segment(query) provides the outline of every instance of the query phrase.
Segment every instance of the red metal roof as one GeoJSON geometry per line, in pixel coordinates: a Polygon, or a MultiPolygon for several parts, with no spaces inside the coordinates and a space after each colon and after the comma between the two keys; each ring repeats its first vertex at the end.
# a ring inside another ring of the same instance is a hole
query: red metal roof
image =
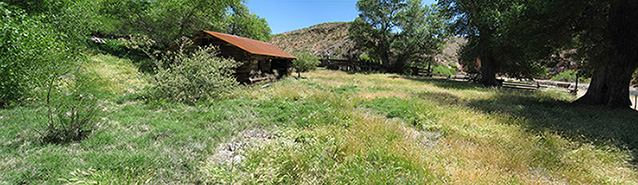
{"type": "Polygon", "coordinates": [[[298,59],[294,56],[273,45],[269,43],[260,41],[232,35],[204,30],[203,32],[213,36],[222,40],[238,47],[250,53],[254,54],[279,57],[293,59],[298,59]]]}

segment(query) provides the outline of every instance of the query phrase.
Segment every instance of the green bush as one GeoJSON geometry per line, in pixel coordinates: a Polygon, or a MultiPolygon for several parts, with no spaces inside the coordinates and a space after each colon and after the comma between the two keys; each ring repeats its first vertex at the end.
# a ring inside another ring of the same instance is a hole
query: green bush
{"type": "Polygon", "coordinates": [[[298,59],[292,61],[293,63],[292,67],[293,67],[298,74],[299,78],[301,72],[306,72],[311,71],[316,69],[317,65],[319,65],[320,64],[319,57],[306,52],[301,52],[299,53],[294,53],[294,54],[298,59]]]}
{"type": "MultiPolygon", "coordinates": [[[[577,73],[579,72],[572,70],[566,70],[552,77],[551,80],[558,81],[570,82],[574,82],[576,79],[577,73]]],[[[579,82],[589,83],[589,79],[581,77],[579,78],[579,82]]]]}
{"type": "Polygon", "coordinates": [[[434,68],[432,73],[434,74],[447,75],[453,75],[457,73],[455,69],[453,68],[448,68],[447,66],[443,65],[439,65],[434,68]]]}
{"type": "Polygon", "coordinates": [[[149,90],[149,95],[151,99],[165,100],[190,104],[196,103],[201,100],[216,98],[221,94],[229,91],[238,86],[238,83],[233,75],[234,69],[241,64],[231,59],[226,59],[218,57],[214,47],[205,47],[199,48],[191,52],[187,52],[182,49],[176,52],[170,52],[165,56],[158,60],[156,64],[158,67],[156,74],[150,75],[149,82],[154,85],[149,90]]]}
{"type": "Polygon", "coordinates": [[[59,41],[60,34],[48,25],[41,21],[45,16],[28,16],[20,10],[13,10],[6,7],[6,4],[0,2],[0,38],[0,75],[0,107],[4,107],[19,103],[23,100],[29,98],[33,98],[36,92],[33,90],[43,89],[46,82],[54,74],[62,75],[68,72],[76,56],[64,43],[59,41]]]}

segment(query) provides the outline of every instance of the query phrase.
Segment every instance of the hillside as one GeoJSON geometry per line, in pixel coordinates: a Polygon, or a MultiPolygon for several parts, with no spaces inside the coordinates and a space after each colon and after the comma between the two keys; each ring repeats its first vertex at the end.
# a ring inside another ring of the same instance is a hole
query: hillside
{"type": "Polygon", "coordinates": [[[348,39],[348,22],[334,22],[332,23],[324,23],[302,29],[279,34],[273,36],[270,42],[274,45],[283,49],[288,52],[301,51],[306,51],[318,56],[336,58],[347,58],[351,54],[355,54],[357,50],[354,50],[354,42],[348,39]]]}
{"type": "MultiPolygon", "coordinates": [[[[358,52],[354,47],[354,42],[348,39],[348,22],[334,22],[330,23],[324,23],[309,27],[280,34],[274,35],[270,42],[276,46],[281,48],[288,52],[301,51],[307,51],[318,56],[343,59],[352,56],[356,56],[358,52]]],[[[461,45],[466,43],[465,38],[451,38],[447,45],[447,47],[443,49],[442,54],[438,55],[436,60],[438,64],[445,64],[451,66],[458,66],[458,58],[456,54],[461,45]]]]}

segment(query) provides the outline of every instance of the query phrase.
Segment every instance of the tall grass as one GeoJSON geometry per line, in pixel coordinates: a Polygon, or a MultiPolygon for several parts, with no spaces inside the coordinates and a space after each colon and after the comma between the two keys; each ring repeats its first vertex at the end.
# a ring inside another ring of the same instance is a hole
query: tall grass
{"type": "Polygon", "coordinates": [[[85,140],[64,144],[38,144],[34,130],[44,109],[37,107],[22,107],[0,110],[0,159],[0,182],[13,184],[74,183],[79,181],[116,184],[139,183],[163,184],[220,183],[245,184],[549,184],[635,184],[638,177],[635,172],[636,126],[638,119],[636,111],[608,110],[602,107],[582,107],[569,104],[574,98],[561,91],[526,91],[482,88],[466,83],[424,78],[416,79],[389,74],[350,74],[333,71],[320,70],[304,74],[308,79],[289,78],[266,87],[245,87],[227,94],[221,98],[193,105],[136,100],[118,101],[122,97],[114,97],[100,103],[101,116],[95,130],[85,140]]]}
{"type": "Polygon", "coordinates": [[[531,91],[479,88],[470,84],[431,79],[410,79],[392,75],[366,75],[327,71],[319,71],[306,74],[310,80],[287,81],[268,89],[240,93],[236,96],[259,100],[274,100],[305,105],[321,104],[330,106],[313,110],[319,117],[309,114],[308,118],[319,120],[310,124],[294,125],[303,127],[279,128],[286,131],[282,136],[246,152],[247,160],[241,163],[229,174],[220,179],[214,172],[219,172],[218,164],[208,162],[203,169],[217,169],[205,171],[211,182],[273,183],[306,182],[310,184],[335,183],[418,183],[491,184],[546,184],[557,183],[632,184],[637,182],[634,164],[630,162],[635,155],[629,149],[636,149],[633,136],[628,136],[638,130],[631,123],[638,121],[635,112],[616,113],[599,107],[581,107],[568,104],[574,98],[561,91],[531,91]],[[601,121],[606,122],[606,127],[591,128],[601,121]]]}

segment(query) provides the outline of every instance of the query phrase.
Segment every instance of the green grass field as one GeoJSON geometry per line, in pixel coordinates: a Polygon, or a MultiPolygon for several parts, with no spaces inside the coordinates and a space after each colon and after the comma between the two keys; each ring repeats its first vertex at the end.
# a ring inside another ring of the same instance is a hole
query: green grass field
{"type": "Polygon", "coordinates": [[[309,79],[288,78],[267,87],[243,87],[220,99],[189,105],[140,100],[136,95],[146,85],[129,62],[109,55],[90,56],[86,65],[88,69],[102,76],[102,89],[116,94],[99,100],[100,113],[94,131],[83,140],[66,144],[45,144],[39,141],[38,134],[46,121],[46,109],[36,103],[22,107],[0,110],[0,184],[57,184],[61,183],[140,184],[180,184],[203,183],[260,184],[440,184],[638,184],[635,159],[638,151],[638,112],[630,110],[609,110],[605,108],[571,105],[572,97],[561,91],[526,91],[507,89],[486,89],[464,82],[448,81],[441,79],[411,78],[390,74],[352,74],[336,71],[321,70],[301,74],[309,79]]]}

